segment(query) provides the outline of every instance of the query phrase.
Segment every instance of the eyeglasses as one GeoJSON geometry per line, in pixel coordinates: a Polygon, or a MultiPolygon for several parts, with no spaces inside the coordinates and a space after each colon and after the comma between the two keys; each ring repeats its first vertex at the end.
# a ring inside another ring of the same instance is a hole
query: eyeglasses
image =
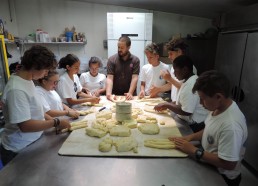
{"type": "Polygon", "coordinates": [[[74,90],[76,93],[78,89],[77,86],[76,82],[74,82],[74,90]]]}

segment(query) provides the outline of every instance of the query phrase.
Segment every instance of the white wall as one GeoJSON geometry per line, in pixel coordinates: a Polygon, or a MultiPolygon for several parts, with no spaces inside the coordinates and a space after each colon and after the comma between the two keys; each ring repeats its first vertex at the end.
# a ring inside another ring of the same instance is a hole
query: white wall
{"type": "Polygon", "coordinates": [[[188,34],[192,34],[201,32],[205,32],[207,28],[211,27],[211,20],[202,18],[169,13],[132,8],[96,4],[77,1],[61,0],[10,0],[11,4],[11,12],[14,18],[12,23],[8,21],[9,17],[8,4],[8,0],[2,0],[5,1],[1,4],[0,15],[6,22],[6,26],[11,33],[23,38],[32,33],[38,28],[40,28],[48,32],[50,36],[58,37],[63,32],[65,27],[71,28],[75,26],[77,32],[84,32],[87,39],[87,45],[83,46],[69,46],[67,45],[59,47],[55,46],[49,47],[56,53],[61,55],[61,57],[68,53],[74,53],[79,56],[87,56],[89,57],[95,55],[103,58],[107,58],[107,50],[103,48],[103,40],[107,39],[106,12],[152,12],[154,20],[153,23],[153,42],[165,42],[174,35],[180,33],[183,38],[188,34]]]}

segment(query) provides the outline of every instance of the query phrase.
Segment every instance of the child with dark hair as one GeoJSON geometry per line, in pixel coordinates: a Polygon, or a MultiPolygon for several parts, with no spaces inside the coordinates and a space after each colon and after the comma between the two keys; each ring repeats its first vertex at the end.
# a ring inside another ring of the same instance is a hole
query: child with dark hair
{"type": "Polygon", "coordinates": [[[56,127],[56,129],[69,128],[70,126],[69,121],[65,119],[52,118],[44,114],[42,102],[38,97],[33,80],[37,80],[47,75],[48,71],[56,66],[56,61],[53,53],[45,47],[41,46],[34,46],[25,52],[21,62],[22,67],[16,74],[12,74],[5,88],[2,98],[5,123],[5,128],[2,134],[2,143],[0,148],[1,158],[4,165],[11,161],[19,152],[21,150],[35,141],[39,138],[45,129],[56,127]]]}
{"type": "MultiPolygon", "coordinates": [[[[172,63],[173,65],[174,60],[178,57],[186,54],[186,49],[187,51],[188,46],[183,39],[179,38],[176,38],[171,40],[166,44],[166,48],[168,52],[168,57],[172,63]]],[[[173,103],[174,101],[175,103],[178,92],[178,91],[182,83],[175,77],[173,66],[170,71],[163,71],[162,74],[163,79],[165,79],[168,83],[162,87],[161,87],[163,91],[171,90],[171,99],[173,103]]],[[[193,73],[197,75],[197,70],[193,64],[193,73]]]]}
{"type": "Polygon", "coordinates": [[[229,89],[230,85],[229,81],[224,74],[214,71],[209,71],[204,73],[197,79],[192,91],[195,92],[197,91],[200,97],[202,106],[211,111],[205,121],[205,126],[204,130],[198,132],[184,137],[171,137],[170,140],[174,142],[177,148],[186,153],[194,157],[198,160],[202,160],[217,167],[228,186],[239,186],[241,179],[241,171],[240,173],[241,164],[245,151],[245,146],[247,138],[247,129],[245,117],[235,102],[229,97],[230,93],[229,89]],[[202,148],[195,147],[190,141],[196,141],[201,140],[202,148]]]}
{"type": "Polygon", "coordinates": [[[198,76],[193,73],[193,63],[191,59],[187,56],[185,55],[181,55],[174,60],[173,65],[174,70],[176,78],[181,81],[182,81],[182,84],[178,92],[176,103],[163,103],[158,105],[154,107],[155,110],[160,111],[167,109],[169,109],[175,113],[176,113],[179,118],[187,122],[193,132],[197,132],[201,130],[205,127],[204,120],[206,119],[208,112],[200,103],[200,98],[197,93],[193,93],[192,90],[198,76]]]}
{"type": "Polygon", "coordinates": [[[99,69],[102,65],[101,59],[100,59],[97,57],[91,57],[89,61],[89,72],[82,73],[80,77],[80,81],[82,86],[86,91],[92,95],[99,97],[101,95],[105,94],[106,90],[106,77],[104,74],[100,73],[99,74],[99,69]]]}
{"type": "Polygon", "coordinates": [[[59,60],[59,68],[63,68],[67,70],[66,71],[63,75],[60,76],[60,81],[57,86],[57,91],[60,96],[65,104],[74,105],[80,104],[85,102],[98,103],[99,103],[100,99],[100,98],[86,94],[86,93],[82,92],[82,87],[79,78],[77,74],[79,72],[80,66],[80,61],[77,56],[76,56],[72,54],[69,54],[59,60]],[[81,99],[77,99],[77,95],[79,98],[81,99]]]}

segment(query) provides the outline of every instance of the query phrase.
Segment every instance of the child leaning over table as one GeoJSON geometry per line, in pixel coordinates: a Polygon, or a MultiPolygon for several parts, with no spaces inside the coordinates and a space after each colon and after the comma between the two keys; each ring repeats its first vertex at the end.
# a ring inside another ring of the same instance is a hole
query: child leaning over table
{"type": "Polygon", "coordinates": [[[59,95],[62,99],[63,103],[70,105],[68,106],[78,105],[82,103],[89,102],[94,103],[92,104],[99,103],[100,99],[100,98],[86,94],[82,91],[82,87],[77,74],[79,72],[80,68],[80,61],[78,57],[76,55],[72,54],[67,54],[66,56],[60,59],[59,64],[59,69],[65,69],[66,71],[60,76],[60,80],[57,86],[56,90],[59,95]],[[78,95],[79,99],[76,99],[78,95]]]}
{"type": "Polygon", "coordinates": [[[50,70],[47,75],[40,79],[38,79],[38,82],[39,86],[36,86],[36,89],[37,93],[40,97],[41,103],[42,101],[43,107],[45,112],[52,117],[67,116],[76,119],[78,118],[80,114],[75,110],[70,108],[62,102],[61,98],[55,90],[59,81],[59,75],[57,71],[55,70],[50,70]]]}
{"type": "Polygon", "coordinates": [[[61,129],[70,127],[70,122],[66,119],[51,118],[51,117],[44,114],[42,102],[38,98],[35,86],[32,80],[37,80],[47,75],[48,71],[56,66],[56,62],[54,54],[45,47],[36,45],[25,52],[21,62],[22,68],[16,73],[12,74],[5,87],[2,98],[5,123],[5,128],[1,136],[2,139],[0,149],[1,158],[4,165],[11,161],[21,150],[35,141],[40,138],[44,130],[55,127],[61,129]]]}
{"type": "Polygon", "coordinates": [[[214,71],[209,71],[202,74],[197,80],[193,88],[193,92],[197,91],[200,97],[201,103],[205,108],[211,111],[205,121],[205,126],[204,130],[182,137],[171,137],[170,140],[174,142],[177,148],[186,153],[194,157],[198,160],[202,160],[217,167],[228,186],[239,186],[241,179],[241,174],[240,170],[241,164],[245,151],[245,144],[247,137],[247,129],[245,117],[236,104],[230,97],[230,88],[228,79],[221,73],[214,71]],[[202,148],[198,148],[191,144],[190,141],[196,141],[201,139],[202,148]]]}

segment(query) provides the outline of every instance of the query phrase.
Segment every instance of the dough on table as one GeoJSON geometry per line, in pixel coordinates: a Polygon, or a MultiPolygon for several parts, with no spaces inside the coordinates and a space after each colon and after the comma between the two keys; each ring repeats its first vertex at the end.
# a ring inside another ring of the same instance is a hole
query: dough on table
{"type": "Polygon", "coordinates": [[[93,122],[92,124],[92,128],[97,129],[99,129],[107,133],[109,131],[107,127],[103,125],[96,123],[93,122]]]}
{"type": "Polygon", "coordinates": [[[165,149],[174,149],[175,147],[175,146],[174,142],[173,142],[168,139],[147,139],[145,140],[144,141],[144,146],[152,148],[165,149]]]}
{"type": "Polygon", "coordinates": [[[75,121],[70,123],[71,127],[70,128],[62,129],[61,132],[62,133],[70,131],[70,132],[77,129],[84,128],[88,127],[88,120],[82,120],[78,121],[75,121]]]}
{"type": "Polygon", "coordinates": [[[100,142],[99,147],[99,151],[104,152],[108,152],[112,149],[113,141],[110,137],[108,137],[104,139],[100,142]]]}
{"type": "Polygon", "coordinates": [[[92,109],[82,110],[78,111],[80,115],[80,116],[84,116],[90,114],[94,112],[94,109],[90,108],[92,109]]]}
{"type": "Polygon", "coordinates": [[[143,114],[144,113],[142,109],[140,108],[132,108],[132,112],[139,114],[143,114]]]}
{"type": "Polygon", "coordinates": [[[130,128],[127,127],[122,125],[118,125],[120,126],[116,126],[112,128],[111,128],[110,132],[110,136],[114,136],[127,137],[131,135],[131,131],[130,128]]]}
{"type": "Polygon", "coordinates": [[[110,120],[106,120],[106,129],[107,127],[110,132],[111,128],[115,127],[118,123],[119,122],[114,119],[108,119],[110,120]]]}
{"type": "Polygon", "coordinates": [[[81,120],[79,121],[75,121],[70,123],[71,127],[69,130],[70,131],[76,130],[77,129],[84,128],[88,126],[88,120],[81,120]]]}
{"type": "Polygon", "coordinates": [[[91,106],[102,107],[103,105],[103,103],[94,103],[90,102],[86,102],[81,104],[83,106],[91,106]]]}
{"type": "Polygon", "coordinates": [[[136,119],[138,123],[146,123],[146,119],[148,117],[145,115],[138,115],[137,119],[136,119]]]}
{"type": "Polygon", "coordinates": [[[118,96],[112,95],[111,100],[113,102],[122,102],[126,101],[126,97],[124,96],[118,96]],[[115,98],[117,99],[114,99],[115,98]]]}
{"type": "Polygon", "coordinates": [[[96,115],[96,119],[100,118],[111,119],[112,117],[112,112],[109,110],[104,110],[100,112],[97,112],[96,115]]]}
{"type": "Polygon", "coordinates": [[[165,101],[161,98],[160,97],[156,98],[150,98],[149,96],[145,96],[144,98],[137,100],[137,102],[151,102],[156,103],[163,102],[165,101]]]}
{"type": "Polygon", "coordinates": [[[160,128],[159,128],[158,124],[152,124],[142,123],[144,124],[140,124],[138,127],[138,129],[141,133],[146,134],[152,135],[157,134],[160,132],[160,128]]]}
{"type": "Polygon", "coordinates": [[[145,105],[144,107],[144,111],[158,114],[169,114],[169,113],[168,109],[158,112],[159,111],[154,110],[154,106],[149,106],[145,105]]]}
{"type": "Polygon", "coordinates": [[[163,99],[162,101],[150,102],[145,103],[145,105],[151,106],[155,106],[161,103],[166,103],[163,99]]]}
{"type": "Polygon", "coordinates": [[[165,125],[166,122],[163,120],[162,119],[159,123],[161,124],[159,125],[165,125]]]}
{"type": "Polygon", "coordinates": [[[105,126],[106,124],[107,119],[103,118],[97,118],[94,122],[101,125],[105,126]]]}
{"type": "Polygon", "coordinates": [[[137,122],[142,123],[151,123],[155,124],[158,123],[157,119],[155,117],[147,115],[138,115],[137,120],[136,118],[137,122]]]}
{"type": "Polygon", "coordinates": [[[130,119],[132,120],[126,120],[122,121],[122,125],[125,126],[126,126],[131,129],[136,128],[137,128],[137,121],[134,119],[130,119]]]}
{"type": "Polygon", "coordinates": [[[119,152],[127,152],[133,150],[134,153],[137,153],[138,151],[137,147],[138,145],[137,141],[134,138],[130,137],[123,137],[125,138],[116,139],[118,140],[113,140],[113,144],[116,148],[116,151],[119,152]]]}
{"type": "Polygon", "coordinates": [[[105,135],[108,133],[100,129],[92,128],[86,128],[86,133],[88,136],[101,138],[105,136],[105,135]]]}
{"type": "Polygon", "coordinates": [[[153,120],[157,121],[156,117],[151,115],[146,115],[146,120],[153,120]]]}

